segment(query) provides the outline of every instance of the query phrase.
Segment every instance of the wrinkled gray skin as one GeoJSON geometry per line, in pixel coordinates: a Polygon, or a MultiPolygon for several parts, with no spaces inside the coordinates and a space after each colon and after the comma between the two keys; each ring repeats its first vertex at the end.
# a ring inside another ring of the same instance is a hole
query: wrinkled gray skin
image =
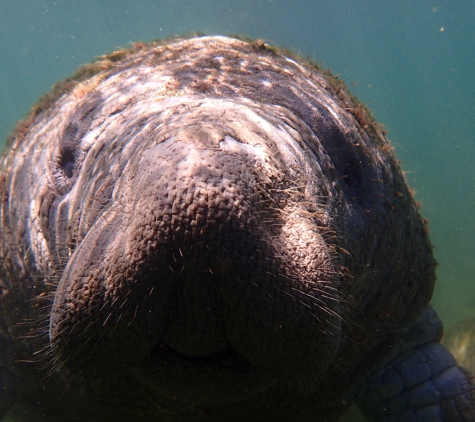
{"type": "Polygon", "coordinates": [[[426,230],[388,141],[360,104],[351,98],[340,82],[313,66],[262,45],[219,37],[204,37],[153,45],[106,57],[42,102],[19,129],[3,159],[0,184],[1,230],[0,409],[4,414],[12,405],[39,406],[40,413],[62,421],[290,421],[335,420],[354,401],[370,420],[405,421],[430,420],[475,421],[473,383],[445,349],[437,344],[443,328],[428,304],[434,284],[434,261],[426,230]]]}

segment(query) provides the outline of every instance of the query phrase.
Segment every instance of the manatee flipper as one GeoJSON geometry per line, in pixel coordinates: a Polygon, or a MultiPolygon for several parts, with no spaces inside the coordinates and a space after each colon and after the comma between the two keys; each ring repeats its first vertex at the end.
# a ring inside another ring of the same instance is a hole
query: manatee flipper
{"type": "Polygon", "coordinates": [[[441,421],[467,422],[475,420],[475,379],[463,368],[459,366],[450,352],[437,342],[442,332],[442,326],[435,313],[431,308],[427,308],[404,335],[405,343],[399,343],[388,359],[378,366],[353,388],[351,399],[356,402],[369,421],[404,422],[429,421],[434,422],[441,421]]]}

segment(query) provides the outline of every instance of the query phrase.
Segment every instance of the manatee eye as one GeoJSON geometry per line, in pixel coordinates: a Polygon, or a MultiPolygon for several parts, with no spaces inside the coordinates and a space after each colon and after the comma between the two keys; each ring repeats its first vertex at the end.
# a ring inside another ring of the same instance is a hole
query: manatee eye
{"type": "Polygon", "coordinates": [[[62,191],[71,187],[74,177],[77,172],[78,164],[81,160],[82,156],[82,152],[80,148],[80,140],[78,125],[73,122],[68,125],[64,131],[59,142],[59,147],[55,159],[53,175],[56,181],[56,187],[62,191]]]}
{"type": "Polygon", "coordinates": [[[64,175],[68,178],[70,178],[73,176],[73,172],[75,161],[75,157],[73,152],[71,151],[66,151],[61,154],[60,162],[60,166],[62,170],[64,175]]]}
{"type": "Polygon", "coordinates": [[[70,148],[66,147],[67,148],[60,148],[58,155],[56,157],[53,174],[56,182],[56,186],[60,191],[64,191],[64,189],[68,189],[73,181],[75,174],[77,170],[77,165],[81,158],[80,152],[75,149],[70,148]]]}
{"type": "Polygon", "coordinates": [[[79,134],[79,128],[77,122],[70,122],[64,131],[59,143],[59,153],[57,157],[57,166],[58,176],[61,178],[71,179],[74,175],[74,171],[76,163],[78,160],[79,134]]]}

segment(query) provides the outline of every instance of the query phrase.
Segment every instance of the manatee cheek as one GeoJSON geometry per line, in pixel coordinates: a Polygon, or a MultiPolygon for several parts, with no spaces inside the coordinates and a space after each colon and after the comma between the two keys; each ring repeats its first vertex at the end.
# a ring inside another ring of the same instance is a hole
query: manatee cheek
{"type": "Polygon", "coordinates": [[[63,274],[57,289],[50,318],[50,341],[54,352],[62,362],[80,372],[88,366],[95,368],[99,365],[111,368],[139,360],[157,343],[162,331],[167,298],[167,288],[158,296],[155,284],[153,269],[147,268],[147,272],[141,272],[141,268],[129,266],[127,246],[124,240],[126,233],[124,229],[124,210],[114,207],[98,220],[74,252],[63,274]]]}

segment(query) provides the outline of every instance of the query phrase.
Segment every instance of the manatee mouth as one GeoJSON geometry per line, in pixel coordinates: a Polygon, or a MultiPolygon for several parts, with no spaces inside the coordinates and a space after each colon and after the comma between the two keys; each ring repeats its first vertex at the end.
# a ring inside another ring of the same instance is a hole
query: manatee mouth
{"type": "MultiPolygon", "coordinates": [[[[214,375],[225,371],[243,375],[257,372],[257,368],[249,361],[230,346],[220,350],[201,356],[192,356],[180,353],[161,341],[151,350],[149,354],[144,360],[144,366],[148,371],[155,367],[161,369],[165,366],[180,368],[180,371],[198,371],[209,374],[214,373],[214,375]]],[[[166,383],[166,380],[161,381],[166,383]]]]}
{"type": "Polygon", "coordinates": [[[203,356],[191,356],[178,352],[163,342],[161,342],[151,350],[150,355],[154,360],[165,361],[172,361],[187,362],[191,365],[196,365],[200,366],[209,365],[216,365],[222,367],[231,364],[234,368],[241,367],[245,370],[250,368],[253,366],[248,361],[233,349],[230,347],[207,354],[203,356]]]}
{"type": "Polygon", "coordinates": [[[229,370],[233,371],[237,374],[242,373],[246,373],[257,370],[255,366],[243,356],[230,346],[224,348],[201,356],[191,356],[180,352],[167,345],[164,341],[160,341],[143,359],[140,364],[149,371],[154,367],[163,368],[163,366],[178,367],[182,370],[186,368],[196,370],[218,373],[223,370],[229,370]]]}
{"type": "MultiPolygon", "coordinates": [[[[278,378],[291,379],[320,373],[333,362],[340,343],[339,299],[335,295],[338,279],[328,242],[322,234],[323,218],[313,198],[318,197],[313,186],[301,187],[306,175],[285,174],[290,163],[277,163],[277,151],[269,152],[266,139],[284,135],[277,133],[264,135],[252,144],[245,143],[228,127],[206,125],[201,114],[199,124],[183,129],[150,146],[130,161],[116,185],[114,202],[97,220],[73,252],[57,288],[50,321],[50,344],[60,366],[86,378],[98,373],[116,373],[130,366],[137,378],[162,396],[177,392],[192,399],[201,393],[205,384],[213,387],[215,403],[225,403],[231,397],[247,397],[275,384],[278,378]]],[[[259,133],[262,119],[247,132],[259,133]]],[[[239,108],[233,103],[233,114],[239,108]]],[[[297,162],[297,170],[305,167],[297,162]]]]}
{"type": "Polygon", "coordinates": [[[231,347],[202,356],[188,356],[174,350],[161,341],[138,365],[134,365],[129,369],[138,382],[149,390],[151,395],[159,397],[163,400],[179,400],[183,402],[196,403],[206,406],[220,406],[238,402],[263,393],[278,383],[278,379],[256,367],[231,347]]]}

